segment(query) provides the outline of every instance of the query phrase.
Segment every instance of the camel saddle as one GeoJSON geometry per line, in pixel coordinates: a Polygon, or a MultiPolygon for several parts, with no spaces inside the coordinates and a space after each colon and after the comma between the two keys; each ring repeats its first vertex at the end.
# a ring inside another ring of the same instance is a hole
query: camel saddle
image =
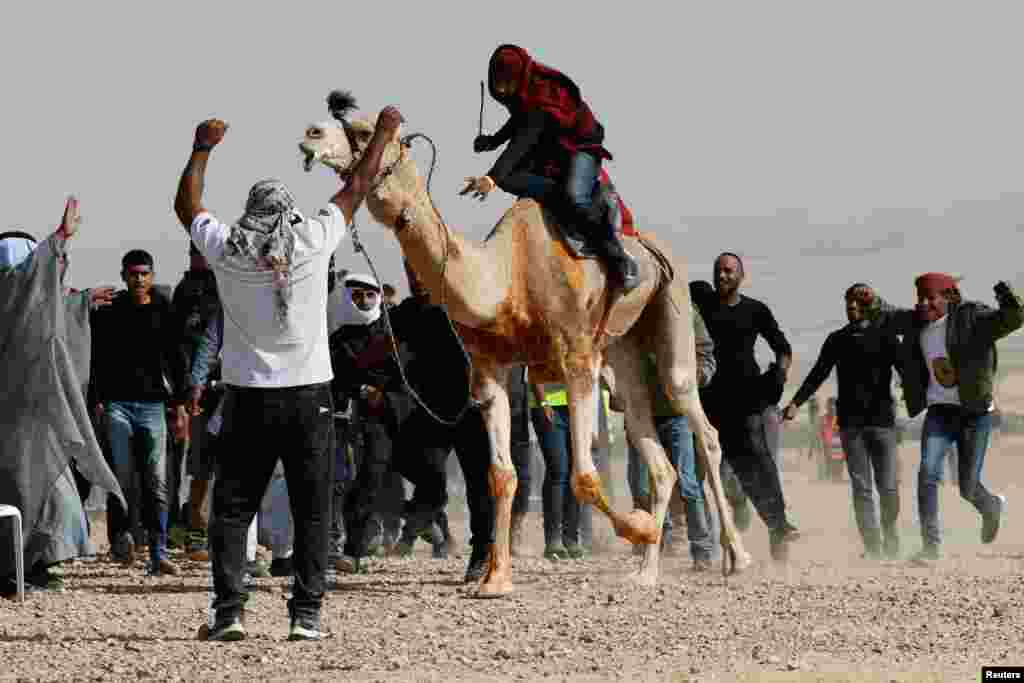
{"type": "MultiPolygon", "coordinates": [[[[636,237],[640,236],[635,228],[632,214],[621,198],[606,171],[601,169],[599,177],[599,184],[595,192],[595,202],[604,205],[609,218],[620,237],[629,236],[636,237]]],[[[551,222],[569,251],[576,259],[596,259],[600,257],[591,241],[573,226],[565,224],[561,221],[556,220],[551,222]]]]}

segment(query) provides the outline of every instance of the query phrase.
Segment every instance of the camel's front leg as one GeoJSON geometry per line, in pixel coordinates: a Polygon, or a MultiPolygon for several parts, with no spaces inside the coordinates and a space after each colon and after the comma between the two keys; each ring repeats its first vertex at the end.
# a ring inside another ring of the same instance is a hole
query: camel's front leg
{"type": "Polygon", "coordinates": [[[511,432],[510,406],[505,381],[499,381],[499,373],[505,370],[474,357],[474,396],[482,405],[483,417],[491,447],[491,464],[489,473],[491,494],[495,499],[495,540],[490,549],[487,571],[478,588],[477,597],[486,598],[501,597],[510,594],[513,590],[511,571],[510,540],[511,507],[517,486],[516,472],[512,463],[510,446],[511,432]]]}

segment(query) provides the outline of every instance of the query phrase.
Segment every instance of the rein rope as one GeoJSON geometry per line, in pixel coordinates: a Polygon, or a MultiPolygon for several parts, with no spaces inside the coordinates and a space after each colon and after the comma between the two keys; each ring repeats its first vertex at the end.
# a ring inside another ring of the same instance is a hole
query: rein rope
{"type": "MultiPolygon", "coordinates": [[[[430,189],[437,158],[437,147],[430,137],[422,133],[413,133],[400,138],[401,151],[397,159],[384,170],[378,180],[372,185],[371,192],[380,187],[394,171],[397,166],[406,156],[405,151],[411,148],[412,142],[418,138],[426,139],[432,150],[432,157],[426,181],[426,193],[431,206],[441,226],[444,247],[440,274],[442,287],[440,303],[450,330],[458,343],[466,362],[467,372],[467,386],[471,386],[473,370],[472,358],[466,350],[454,326],[445,304],[447,287],[445,279],[450,247],[450,231],[434,202],[430,189]]],[[[382,311],[392,348],[392,357],[396,364],[403,384],[418,406],[424,410],[432,419],[446,426],[456,426],[469,407],[475,404],[480,405],[472,398],[471,387],[467,392],[466,400],[453,419],[445,419],[432,410],[410,384],[400,358],[398,344],[391,325],[388,307],[382,306],[382,311]]],[[[372,259],[361,240],[354,216],[350,230],[354,251],[363,255],[373,276],[377,282],[381,282],[372,259]]]]}

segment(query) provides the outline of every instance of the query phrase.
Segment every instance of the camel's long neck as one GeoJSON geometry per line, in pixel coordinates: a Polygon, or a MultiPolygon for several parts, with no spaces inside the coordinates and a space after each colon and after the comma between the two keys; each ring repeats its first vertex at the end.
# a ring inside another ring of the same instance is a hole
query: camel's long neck
{"type": "Polygon", "coordinates": [[[444,225],[434,208],[411,159],[401,163],[388,187],[367,201],[368,207],[378,221],[397,228],[396,235],[404,255],[431,294],[431,300],[436,303],[446,302],[453,319],[470,327],[482,327],[495,320],[502,302],[507,296],[510,275],[505,256],[494,244],[476,245],[444,225]],[[405,207],[410,220],[403,226],[396,226],[396,219],[405,207]]]}

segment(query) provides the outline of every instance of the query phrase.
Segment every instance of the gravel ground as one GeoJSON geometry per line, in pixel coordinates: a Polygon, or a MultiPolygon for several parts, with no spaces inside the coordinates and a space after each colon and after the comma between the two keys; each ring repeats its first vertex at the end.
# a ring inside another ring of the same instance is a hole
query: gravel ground
{"type": "MultiPolygon", "coordinates": [[[[324,611],[325,639],[318,643],[287,643],[286,580],[259,579],[247,614],[248,640],[232,644],[198,642],[194,637],[211,599],[208,566],[179,559],[181,576],[151,578],[100,559],[67,565],[67,590],[61,593],[32,593],[25,604],[0,599],[0,680],[157,680],[560,681],[977,681],[982,665],[1024,663],[1024,534],[1020,532],[1024,440],[1002,439],[990,452],[985,479],[1011,499],[1001,538],[989,547],[978,542],[979,518],[951,487],[943,487],[941,506],[947,531],[946,557],[933,568],[916,568],[904,562],[861,561],[846,483],[815,483],[811,465],[788,452],[784,485],[796,518],[806,535],[783,568],[767,560],[767,533],[758,519],[744,537],[758,563],[748,573],[725,580],[720,573],[693,575],[686,556],[666,558],[660,587],[643,591],[622,581],[635,561],[625,543],[611,538],[606,523],[597,524],[598,551],[590,559],[553,564],[537,557],[541,547],[540,514],[532,513],[529,520],[530,557],[515,560],[517,592],[512,599],[477,601],[461,582],[466,553],[445,561],[432,560],[425,546],[411,559],[378,559],[370,576],[342,577],[332,585],[324,611]]],[[[902,519],[905,554],[919,547],[912,483],[916,472],[917,443],[905,446],[902,519]]],[[[455,534],[463,538],[464,521],[456,515],[455,534]]]]}

